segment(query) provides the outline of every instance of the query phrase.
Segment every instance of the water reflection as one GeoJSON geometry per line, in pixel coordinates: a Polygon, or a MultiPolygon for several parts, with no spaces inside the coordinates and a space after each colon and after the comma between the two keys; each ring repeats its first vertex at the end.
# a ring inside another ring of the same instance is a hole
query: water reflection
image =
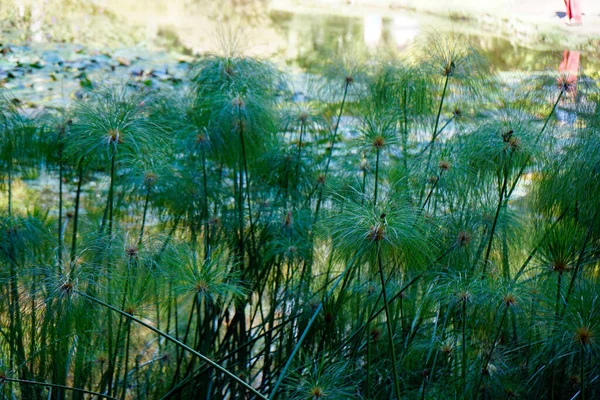
{"type": "MultiPolygon", "coordinates": [[[[288,39],[280,53],[287,63],[303,68],[309,68],[320,61],[325,60],[338,51],[351,49],[369,55],[380,49],[397,53],[403,53],[416,41],[434,29],[440,33],[449,32],[457,27],[442,21],[431,20],[419,15],[409,13],[387,17],[380,14],[370,14],[360,17],[348,17],[324,15],[310,15],[275,12],[271,14],[272,25],[288,39]]],[[[529,71],[556,70],[556,58],[561,50],[538,50],[519,46],[519,42],[512,42],[507,39],[481,34],[467,33],[462,36],[488,58],[497,71],[529,71]]],[[[600,71],[600,59],[598,55],[581,53],[580,57],[583,64],[587,68],[585,72],[594,75],[600,71]]],[[[467,32],[477,32],[477,27],[472,25],[467,32]]],[[[466,30],[465,26],[460,26],[461,30],[466,30]]]]}
{"type": "Polygon", "coordinates": [[[416,19],[412,19],[407,17],[398,16],[393,18],[392,23],[391,30],[391,34],[396,44],[396,48],[399,50],[403,50],[410,44],[413,42],[419,33],[419,25],[416,19]]]}
{"type": "Polygon", "coordinates": [[[379,44],[381,39],[383,28],[383,20],[381,15],[365,15],[363,23],[363,37],[364,43],[366,47],[372,50],[376,48],[379,44]]]}

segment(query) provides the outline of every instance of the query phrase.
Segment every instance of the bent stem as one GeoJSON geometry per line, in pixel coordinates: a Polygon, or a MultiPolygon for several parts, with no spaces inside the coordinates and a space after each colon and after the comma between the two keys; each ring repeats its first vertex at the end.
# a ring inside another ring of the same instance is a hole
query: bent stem
{"type": "Polygon", "coordinates": [[[278,379],[273,388],[268,400],[273,400],[277,398],[278,391],[295,356],[298,352],[310,329],[316,320],[317,317],[323,308],[323,305],[331,295],[354,264],[358,257],[363,253],[357,252],[353,258],[351,259],[346,267],[338,277],[330,289],[326,294],[323,300],[319,304],[305,328],[296,345],[292,351],[286,363],[281,371],[278,379]]]}
{"type": "Polygon", "coordinates": [[[112,397],[105,394],[100,393],[79,388],[50,383],[21,379],[10,378],[6,377],[0,377],[0,385],[4,382],[13,382],[21,384],[34,385],[43,386],[51,388],[55,388],[64,390],[68,390],[85,394],[96,396],[99,398],[113,400],[119,400],[118,398],[112,397]]]}
{"type": "MultiPolygon", "coordinates": [[[[561,90],[558,97],[544,123],[542,128],[539,133],[535,141],[535,145],[537,145],[543,134],[551,117],[554,113],[556,108],[564,93],[564,90],[561,90]]],[[[507,196],[509,199],[515,189],[518,182],[520,178],[523,174],[531,158],[531,155],[529,155],[526,161],[523,165],[519,171],[513,184],[508,192],[507,196]]]]}
{"type": "Polygon", "coordinates": [[[87,299],[121,315],[161,336],[162,337],[194,355],[237,382],[243,387],[251,392],[259,398],[265,400],[267,400],[267,398],[247,383],[211,359],[195,350],[189,346],[175,338],[164,332],[159,330],[151,325],[136,317],[105,302],[78,290],[73,292],[87,299]]]}

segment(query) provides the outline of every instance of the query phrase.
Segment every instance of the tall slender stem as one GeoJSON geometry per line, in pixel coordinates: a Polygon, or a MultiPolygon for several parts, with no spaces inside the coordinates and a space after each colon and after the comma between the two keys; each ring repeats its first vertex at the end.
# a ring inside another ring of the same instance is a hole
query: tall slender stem
{"type": "MultiPolygon", "coordinates": [[[[564,94],[564,90],[561,90],[555,102],[540,131],[535,141],[535,145],[537,145],[543,134],[548,124],[550,119],[554,112],[559,102],[564,94]]],[[[527,166],[530,159],[531,159],[531,155],[528,155],[526,162],[524,162],[515,179],[508,193],[507,197],[510,198],[510,197],[515,189],[518,182],[520,178],[523,174],[527,166]]]]}
{"type": "Polygon", "coordinates": [[[278,390],[286,376],[287,372],[300,348],[310,329],[316,320],[318,315],[323,310],[323,305],[337,287],[347,273],[353,266],[357,258],[363,253],[357,252],[353,258],[348,263],[348,264],[344,270],[337,278],[332,286],[325,296],[325,298],[319,304],[305,328],[296,345],[292,351],[280,373],[279,377],[274,386],[269,397],[269,400],[274,400],[277,396],[278,390]]]}
{"type": "MultiPolygon", "coordinates": [[[[450,74],[446,74],[443,89],[442,94],[439,105],[435,123],[430,142],[427,146],[428,148],[428,156],[425,168],[425,173],[428,173],[430,166],[433,154],[433,149],[435,141],[437,138],[437,133],[442,109],[446,94],[450,76],[450,74]]],[[[424,194],[424,186],[420,192],[419,199],[419,203],[421,202],[424,194]]]]}
{"type": "Polygon", "coordinates": [[[58,153],[59,161],[59,189],[58,220],[58,248],[57,253],[58,263],[59,267],[62,263],[63,249],[63,235],[64,235],[62,222],[63,218],[63,174],[64,176],[63,167],[62,134],[64,130],[64,124],[61,128],[61,133],[58,138],[59,142],[59,149],[58,153]]]}
{"type": "MultiPolygon", "coordinates": [[[[242,105],[238,104],[238,112],[239,134],[241,146],[242,153],[243,169],[243,173],[245,176],[245,185],[248,209],[249,217],[250,229],[252,245],[252,253],[256,255],[256,243],[252,211],[249,176],[244,135],[244,125],[242,117],[241,106],[242,105]]],[[[243,189],[243,183],[244,182],[240,181],[240,191],[244,190],[243,189]]]]}
{"type": "Polygon", "coordinates": [[[210,227],[209,220],[210,214],[208,204],[208,186],[207,182],[206,159],[205,149],[203,145],[201,150],[202,158],[203,182],[204,196],[203,194],[205,221],[205,251],[204,249],[205,260],[210,259],[211,253],[210,242],[210,227]]]}
{"type": "Polygon", "coordinates": [[[8,185],[8,216],[11,217],[12,215],[12,162],[10,161],[8,162],[7,171],[7,178],[8,182],[7,187],[8,185]]]}
{"type": "Polygon", "coordinates": [[[247,383],[211,359],[198,352],[189,346],[166,333],[161,331],[149,324],[138,318],[103,301],[89,295],[83,292],[76,291],[77,294],[112,311],[113,311],[148,329],[162,337],[170,341],[194,355],[226,375],[237,382],[245,388],[261,399],[267,400],[267,398],[247,383]]]}
{"type": "Polygon", "coordinates": [[[483,268],[483,272],[485,272],[487,268],[487,264],[489,260],[493,240],[499,216],[503,204],[504,198],[504,194],[506,190],[508,179],[508,171],[505,170],[502,187],[499,194],[499,198],[490,234],[484,259],[483,268]]]}
{"type": "Polygon", "coordinates": [[[378,269],[382,286],[382,290],[386,319],[386,323],[388,336],[388,340],[392,361],[392,368],[394,379],[394,384],[396,396],[397,399],[401,399],[401,395],[398,375],[395,349],[393,337],[393,332],[391,316],[389,309],[389,305],[383,268],[383,263],[381,253],[380,244],[378,241],[376,249],[378,269]]]}
{"type": "Polygon", "coordinates": [[[147,188],[145,198],[143,211],[142,220],[139,237],[138,240],[138,247],[140,247],[142,243],[146,222],[148,208],[151,190],[151,185],[147,183],[147,188]]]}
{"type": "MultiPolygon", "coordinates": [[[[336,141],[342,114],[344,109],[345,104],[348,92],[349,86],[351,82],[349,79],[346,79],[342,100],[339,111],[334,130],[331,136],[331,145],[326,163],[324,174],[325,179],[327,178],[334,149],[335,141],[336,141]]],[[[318,216],[320,209],[322,201],[323,188],[326,182],[323,182],[320,187],[315,211],[315,221],[318,220],[318,216]]]]}
{"type": "Polygon", "coordinates": [[[112,153],[111,160],[110,181],[109,194],[108,211],[109,215],[108,226],[108,235],[111,236],[112,232],[113,222],[114,192],[115,180],[116,158],[116,148],[113,148],[112,153]]]}
{"type": "Polygon", "coordinates": [[[508,312],[509,306],[510,305],[502,303],[504,304],[504,310],[498,327],[490,351],[485,360],[482,371],[479,378],[478,382],[473,393],[474,399],[479,392],[480,387],[483,379],[484,374],[483,373],[483,369],[487,369],[492,357],[496,346],[500,336],[504,321],[508,312]]]}
{"type": "Polygon", "coordinates": [[[374,193],[374,203],[375,207],[377,205],[378,197],[378,184],[379,170],[380,152],[380,148],[378,145],[376,148],[376,165],[375,172],[374,193]]]}
{"type": "Polygon", "coordinates": [[[75,206],[73,222],[72,242],[71,251],[71,264],[75,261],[76,257],[77,243],[78,228],[79,214],[80,204],[81,192],[83,177],[83,158],[79,161],[78,172],[78,180],[75,201],[75,206]]]}
{"type": "Polygon", "coordinates": [[[467,319],[466,308],[466,299],[463,299],[462,304],[462,313],[463,317],[462,322],[462,344],[461,348],[462,354],[461,376],[462,380],[462,389],[463,395],[466,394],[466,381],[467,359],[467,351],[466,344],[467,346],[466,337],[466,323],[467,319]]]}

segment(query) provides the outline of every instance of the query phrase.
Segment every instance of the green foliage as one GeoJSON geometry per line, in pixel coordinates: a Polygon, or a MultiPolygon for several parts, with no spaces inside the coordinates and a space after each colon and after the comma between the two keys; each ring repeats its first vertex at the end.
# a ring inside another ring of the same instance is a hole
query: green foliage
{"type": "Polygon", "coordinates": [[[594,398],[600,396],[598,262],[600,230],[598,174],[600,162],[598,96],[594,85],[579,85],[585,97],[552,76],[526,77],[522,83],[505,83],[459,38],[436,38],[411,60],[360,63],[347,54],[328,60],[301,101],[288,90],[285,76],[269,63],[242,55],[231,45],[224,54],[201,57],[177,91],[141,89],[133,85],[92,87],[63,114],[34,114],[4,93],[0,105],[0,169],[5,179],[2,195],[9,200],[0,218],[0,391],[4,397],[35,399],[82,399],[85,394],[109,398],[279,398],[284,399],[419,398],[423,399],[594,398]],[[52,201],[32,201],[40,190],[35,175],[59,182],[43,195],[52,201]],[[577,111],[575,125],[559,120],[566,107],[577,111]]]}

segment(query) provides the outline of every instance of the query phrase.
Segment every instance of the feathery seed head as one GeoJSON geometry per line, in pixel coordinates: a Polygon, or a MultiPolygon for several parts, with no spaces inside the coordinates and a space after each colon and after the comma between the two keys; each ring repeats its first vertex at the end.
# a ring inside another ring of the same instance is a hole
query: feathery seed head
{"type": "Polygon", "coordinates": [[[379,135],[377,135],[373,140],[373,147],[380,149],[385,145],[385,139],[383,136],[379,135]]]}
{"type": "Polygon", "coordinates": [[[521,141],[519,138],[515,137],[511,137],[508,142],[508,148],[514,151],[516,151],[520,149],[521,145],[521,141]]]}
{"type": "Polygon", "coordinates": [[[360,163],[359,168],[362,171],[368,171],[369,169],[369,164],[366,158],[363,158],[360,163]]]}
{"type": "Polygon", "coordinates": [[[70,295],[72,293],[74,286],[74,285],[72,282],[68,281],[66,282],[64,282],[60,287],[60,292],[66,295],[70,295]]]}
{"type": "Polygon", "coordinates": [[[464,302],[468,301],[471,297],[471,294],[467,291],[459,291],[461,292],[457,292],[456,295],[459,301],[464,302]]]}
{"type": "Polygon", "coordinates": [[[563,91],[566,95],[574,95],[576,91],[577,81],[577,75],[566,71],[560,74],[557,79],[557,83],[559,90],[563,91]]]}
{"type": "Polygon", "coordinates": [[[109,129],[107,133],[107,140],[109,144],[113,144],[114,143],[119,144],[123,143],[123,139],[121,134],[119,130],[117,129],[109,129]]]}
{"type": "Polygon", "coordinates": [[[503,297],[503,302],[506,306],[507,307],[513,306],[513,307],[517,304],[517,300],[516,296],[511,293],[507,294],[503,297]]]}
{"type": "Polygon", "coordinates": [[[310,394],[313,399],[317,399],[325,397],[326,395],[325,391],[320,387],[319,386],[315,386],[310,390],[310,394]]]}
{"type": "Polygon", "coordinates": [[[127,255],[129,258],[133,258],[137,257],[138,253],[138,248],[134,246],[129,246],[125,251],[127,255]]]}
{"type": "Polygon", "coordinates": [[[206,134],[203,131],[202,133],[198,133],[196,137],[196,144],[201,145],[206,144],[204,143],[208,142],[208,138],[206,134]]]}
{"type": "Polygon", "coordinates": [[[377,328],[373,328],[370,333],[371,340],[374,342],[378,341],[380,339],[381,335],[381,331],[377,328]]]}
{"type": "Polygon", "coordinates": [[[196,283],[195,288],[196,292],[201,293],[205,293],[207,292],[209,288],[208,284],[205,280],[201,280],[196,283]]]}
{"type": "Polygon", "coordinates": [[[317,182],[319,185],[323,185],[325,183],[326,179],[326,178],[325,174],[321,173],[322,174],[319,174],[317,178],[317,182]]]}
{"type": "Polygon", "coordinates": [[[460,231],[458,234],[457,239],[458,245],[461,247],[467,246],[470,242],[471,240],[471,236],[469,232],[465,231],[460,231]]]}
{"type": "Polygon", "coordinates": [[[582,327],[577,328],[574,335],[574,339],[576,343],[582,346],[588,346],[594,343],[594,338],[595,334],[589,327],[585,326],[580,326],[582,327]]]}
{"type": "Polygon", "coordinates": [[[571,268],[567,262],[565,260],[559,259],[552,263],[551,268],[554,271],[561,273],[561,274],[570,270],[571,268]]]}
{"type": "Polygon", "coordinates": [[[576,375],[571,375],[568,380],[570,385],[574,386],[578,386],[581,382],[580,377],[576,375]]]}
{"type": "Polygon", "coordinates": [[[283,225],[284,227],[288,227],[292,225],[293,225],[294,221],[292,212],[290,211],[289,211],[284,218],[283,225]]]}
{"type": "Polygon", "coordinates": [[[301,112],[298,116],[298,120],[302,123],[306,123],[309,117],[308,113],[304,112],[301,112]]]}
{"type": "Polygon", "coordinates": [[[452,74],[456,67],[454,60],[449,60],[449,62],[447,62],[443,69],[443,75],[446,76],[452,76],[452,74]]]}
{"type": "Polygon", "coordinates": [[[449,162],[444,160],[440,160],[438,165],[440,170],[443,171],[448,171],[450,168],[450,164],[449,162]]]}
{"type": "Polygon", "coordinates": [[[238,95],[239,96],[235,96],[232,100],[232,106],[238,108],[242,109],[245,107],[245,103],[243,99],[238,95]]]}
{"type": "Polygon", "coordinates": [[[452,345],[450,343],[446,343],[442,345],[440,349],[443,353],[448,354],[450,354],[453,350],[454,349],[452,345]]]}
{"type": "Polygon", "coordinates": [[[370,241],[377,242],[381,241],[385,239],[385,226],[381,223],[377,223],[370,228],[368,234],[367,232],[367,237],[370,241]]]}
{"type": "Polygon", "coordinates": [[[156,182],[157,178],[155,174],[151,172],[147,172],[144,177],[144,184],[149,188],[153,187],[156,182]]]}

